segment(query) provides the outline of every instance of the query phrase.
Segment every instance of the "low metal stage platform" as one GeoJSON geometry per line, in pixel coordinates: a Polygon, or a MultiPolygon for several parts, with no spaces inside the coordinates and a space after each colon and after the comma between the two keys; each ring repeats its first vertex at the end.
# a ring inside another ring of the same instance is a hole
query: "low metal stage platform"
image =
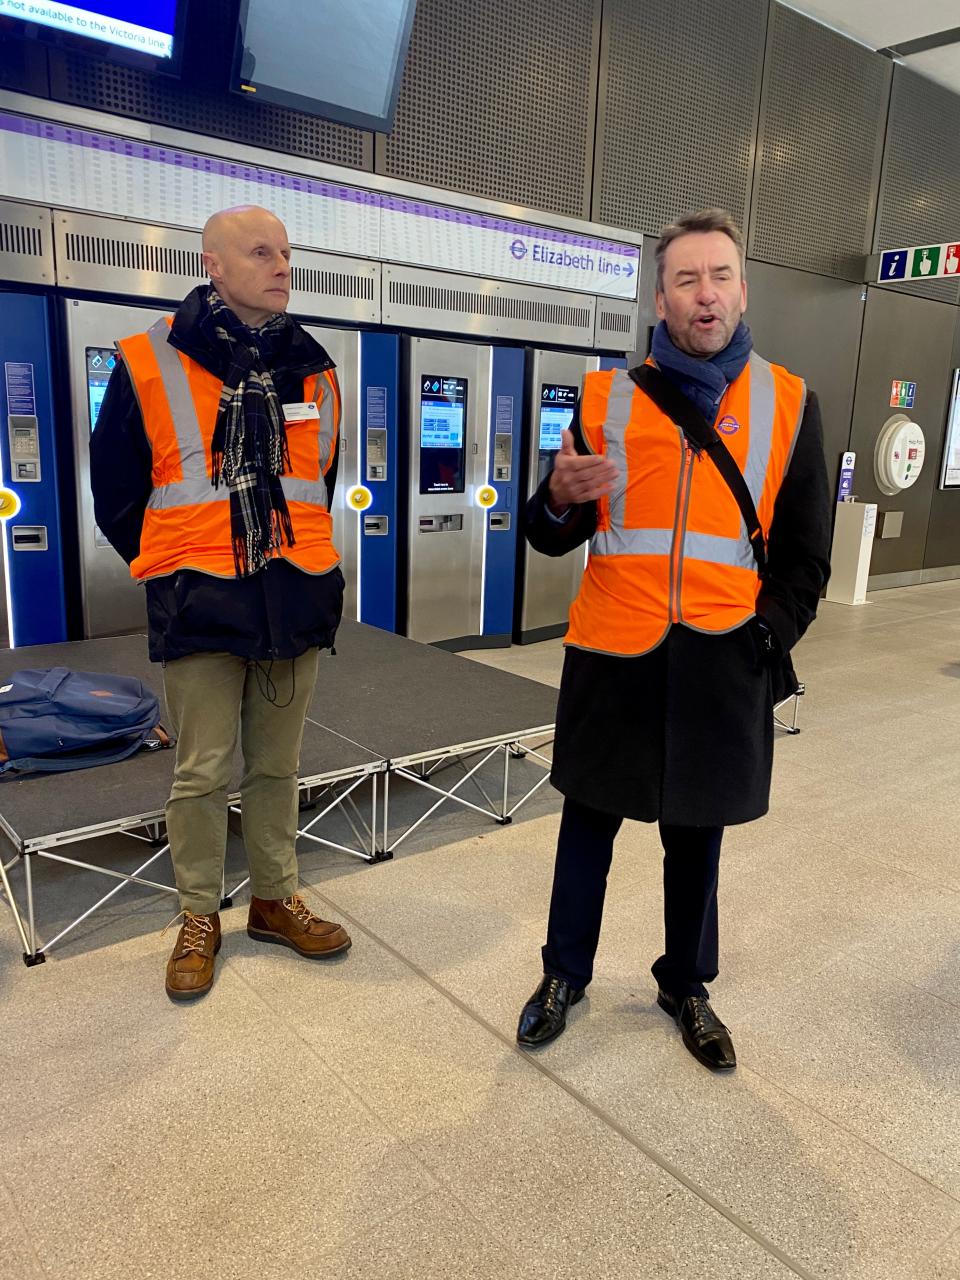
{"type": "MultiPolygon", "coordinates": [[[[448,801],[505,823],[548,778],[549,762],[541,748],[552,739],[556,692],[551,688],[358,623],[344,622],[337,637],[336,654],[323,653],[316,689],[305,726],[299,780],[303,818],[300,837],[374,862],[390,857],[401,842],[448,801]],[[406,779],[431,795],[427,811],[393,831],[390,818],[390,776],[406,779]],[[543,767],[536,783],[510,803],[510,760],[522,756],[543,767]],[[499,794],[492,800],[477,775],[499,753],[502,757],[499,794]],[[334,839],[324,823],[335,813],[346,818],[357,839],[353,846],[334,839]],[[484,803],[478,804],[463,794],[468,782],[484,803]],[[356,805],[363,798],[366,817],[356,805]]],[[[174,885],[146,877],[149,869],[169,850],[163,836],[164,809],[173,776],[173,751],[144,751],[121,763],[54,775],[6,776],[0,783],[0,881],[22,943],[26,964],[38,964],[52,948],[130,882],[175,895],[174,885]],[[33,859],[64,864],[116,882],[100,899],[46,941],[39,937],[33,871],[33,859]],[[69,846],[116,833],[145,843],[148,857],[131,872],[71,856],[69,846]],[[15,896],[13,880],[23,884],[20,896],[15,896]]],[[[161,670],[149,662],[144,636],[114,638],[0,652],[0,683],[18,669],[58,667],[135,675],[162,698],[161,670]]],[[[245,880],[224,897],[226,901],[246,884],[245,880]]]]}

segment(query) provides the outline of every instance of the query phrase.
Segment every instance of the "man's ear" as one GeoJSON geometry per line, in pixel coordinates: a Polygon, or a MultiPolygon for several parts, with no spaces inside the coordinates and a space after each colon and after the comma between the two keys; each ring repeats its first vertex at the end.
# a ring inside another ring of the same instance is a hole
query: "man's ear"
{"type": "Polygon", "coordinates": [[[204,271],[211,280],[214,280],[220,276],[219,263],[216,254],[206,251],[202,253],[202,263],[204,271]]]}
{"type": "Polygon", "coordinates": [[[665,311],[663,303],[663,295],[661,292],[657,291],[655,295],[655,304],[657,317],[662,320],[665,319],[665,311]]]}

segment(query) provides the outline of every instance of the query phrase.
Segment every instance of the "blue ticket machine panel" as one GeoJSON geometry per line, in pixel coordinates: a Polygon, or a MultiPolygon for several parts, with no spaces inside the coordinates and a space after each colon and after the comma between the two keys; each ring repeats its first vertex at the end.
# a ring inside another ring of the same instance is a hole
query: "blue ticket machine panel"
{"type": "Polygon", "coordinates": [[[399,528],[398,509],[399,425],[399,335],[366,331],[361,336],[360,412],[360,489],[360,502],[370,502],[356,513],[359,526],[359,619],[366,623],[394,633],[397,628],[397,572],[399,528]]]}
{"type": "Polygon", "coordinates": [[[397,467],[399,384],[399,338],[393,334],[323,327],[307,323],[306,328],[319,341],[335,364],[341,398],[341,412],[337,473],[331,511],[333,518],[333,540],[340,557],[345,583],[343,615],[391,631],[396,631],[397,499],[397,467]]]}
{"type": "Polygon", "coordinates": [[[51,384],[50,303],[45,297],[7,293],[0,304],[0,349],[3,365],[0,387],[0,452],[5,503],[2,531],[9,642],[12,647],[57,642],[67,639],[62,545],[51,384]]]}

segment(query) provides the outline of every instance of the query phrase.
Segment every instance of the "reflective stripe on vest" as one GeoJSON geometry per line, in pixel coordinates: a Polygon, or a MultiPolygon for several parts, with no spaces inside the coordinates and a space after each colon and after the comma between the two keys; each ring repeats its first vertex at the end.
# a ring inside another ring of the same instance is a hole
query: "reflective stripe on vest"
{"type": "MultiPolygon", "coordinates": [[[[132,576],[140,582],[188,568],[228,579],[236,576],[232,545],[231,491],[228,485],[213,486],[211,448],[223,385],[217,376],[169,344],[169,322],[165,317],[148,331],[121,340],[118,345],[136,396],[152,455],[152,489],[144,514],[139,553],[130,565],[132,576]]],[[[304,378],[299,399],[316,404],[316,415],[286,422],[290,459],[289,474],[279,477],[288,503],[294,534],[294,542],[280,546],[274,554],[309,574],[325,574],[340,562],[333,541],[326,480],[336,453],[340,408],[339,388],[332,369],[304,378]]]]}
{"type": "MultiPolygon", "coordinates": [[[[181,461],[182,479],[154,488],[147,505],[155,510],[227,500],[230,491],[225,485],[215,488],[207,471],[207,454],[189,381],[176,349],[167,341],[170,330],[166,318],[161,318],[146,332],[157,363],[172,419],[181,461]]],[[[288,476],[279,477],[287,501],[298,501],[327,507],[328,497],[322,460],[330,455],[335,433],[335,408],[331,397],[325,397],[318,407],[320,416],[319,437],[321,476],[315,481],[288,476]]],[[[315,381],[313,399],[318,395],[322,374],[318,374],[315,381]]]]}
{"type": "MultiPolygon", "coordinates": [[[[594,535],[589,546],[592,555],[670,555],[673,543],[673,528],[653,529],[627,529],[622,525],[627,473],[626,432],[631,415],[635,384],[624,370],[617,370],[612,382],[604,428],[606,455],[615,465],[624,482],[622,488],[610,497],[609,514],[610,528],[594,535]]],[[[750,354],[750,434],[748,454],[743,474],[755,506],[759,506],[769,464],[774,421],[775,387],[771,364],[755,353],[750,354]]],[[[736,539],[687,531],[684,538],[683,557],[750,569],[755,566],[755,558],[744,523],[740,520],[740,536],[736,539]]]]}
{"type": "MultiPolygon", "coordinates": [[[[597,527],[578,595],[572,606],[566,644],[618,655],[638,655],[654,649],[675,622],[712,634],[732,630],[753,616],[759,584],[756,564],[738,504],[711,459],[690,447],[681,430],[623,371],[586,374],[581,402],[581,431],[588,448],[609,458],[618,469],[618,488],[598,503],[597,527]]],[[[744,370],[726,389],[717,414],[717,424],[724,423],[726,444],[746,479],[765,536],[769,534],[776,498],[794,449],[806,399],[803,380],[753,354],[744,370]]]]}

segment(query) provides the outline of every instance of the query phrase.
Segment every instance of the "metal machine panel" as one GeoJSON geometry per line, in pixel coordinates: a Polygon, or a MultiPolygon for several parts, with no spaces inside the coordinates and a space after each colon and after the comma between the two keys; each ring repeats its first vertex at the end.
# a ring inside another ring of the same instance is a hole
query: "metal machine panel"
{"type": "MultiPolygon", "coordinates": [[[[560,448],[560,430],[571,422],[585,372],[599,370],[600,358],[566,353],[534,351],[529,356],[527,396],[527,438],[525,446],[525,501],[535,493],[541,481],[550,471],[554,454],[560,448]]],[[[554,637],[565,632],[569,608],[578,591],[587,552],[581,547],[563,557],[549,557],[537,552],[524,540],[520,554],[519,603],[514,637],[522,643],[554,637]]]]}
{"type": "Polygon", "coordinates": [[[135,297],[181,299],[205,278],[202,265],[200,233],[97,216],[57,211],[54,216],[58,284],[65,288],[135,297]]]}
{"type": "Polygon", "coordinates": [[[477,494],[487,478],[492,360],[492,348],[421,338],[404,338],[404,350],[408,400],[409,466],[407,481],[406,635],[421,641],[462,647],[462,641],[481,635],[485,543],[487,512],[477,503],[477,494]]]}
{"type": "Polygon", "coordinates": [[[110,363],[117,340],[147,330],[165,311],[67,298],[66,309],[76,482],[78,538],[81,574],[81,593],[84,636],[88,638],[144,630],[146,625],[145,595],[142,586],[131,578],[129,568],[96,527],[90,483],[89,441],[112,367],[110,363]]]}
{"type": "Polygon", "coordinates": [[[9,282],[52,285],[55,280],[51,215],[50,209],[0,200],[0,279],[9,282]]]}
{"type": "Polygon", "coordinates": [[[383,323],[412,328],[442,330],[447,333],[555,343],[589,348],[593,347],[597,301],[595,296],[404,266],[391,265],[383,267],[383,323]]]}
{"type": "Polygon", "coordinates": [[[348,493],[361,482],[360,417],[360,358],[361,336],[358,331],[323,328],[309,324],[304,328],[324,347],[335,364],[341,395],[341,417],[337,477],[333,500],[333,541],[341,557],[341,567],[345,581],[343,612],[345,617],[359,619],[359,591],[358,587],[361,514],[348,504],[348,493]]]}
{"type": "MultiPolygon", "coordinates": [[[[177,303],[206,278],[201,259],[201,233],[99,216],[57,211],[54,217],[58,284],[73,289],[148,298],[168,298],[177,303]]],[[[292,260],[290,310],[292,314],[355,322],[377,323],[380,318],[380,264],[298,248],[294,248],[292,260]]]]}
{"type": "Polygon", "coordinates": [[[631,352],[637,349],[640,306],[637,302],[630,302],[598,297],[597,302],[595,338],[593,345],[598,349],[631,352]]]}

